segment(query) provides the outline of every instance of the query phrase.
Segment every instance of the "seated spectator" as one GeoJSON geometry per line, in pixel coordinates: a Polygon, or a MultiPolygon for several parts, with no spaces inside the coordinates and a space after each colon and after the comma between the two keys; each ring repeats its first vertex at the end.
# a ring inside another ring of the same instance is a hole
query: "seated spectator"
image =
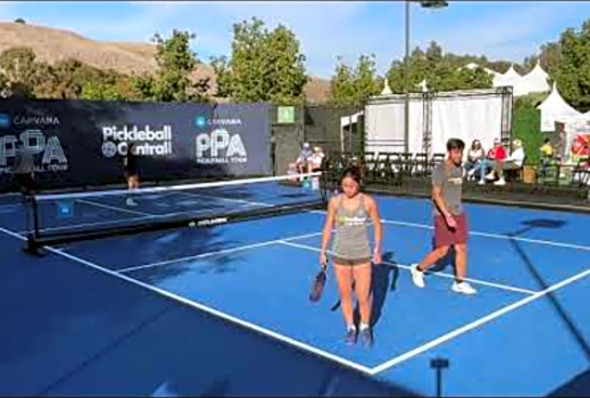
{"type": "Polygon", "coordinates": [[[294,182],[296,182],[298,179],[297,175],[299,174],[297,168],[297,164],[295,163],[289,163],[287,173],[290,177],[289,176],[289,181],[294,182]]]}
{"type": "Polygon", "coordinates": [[[482,146],[480,141],[476,139],[472,143],[471,148],[467,155],[467,160],[465,164],[465,169],[468,173],[468,179],[472,179],[477,171],[481,169],[482,164],[482,160],[485,159],[485,152],[482,146]]]}
{"type": "Polygon", "coordinates": [[[484,178],[488,168],[492,168],[492,173],[497,163],[502,162],[506,157],[506,153],[504,147],[503,147],[499,138],[495,138],[494,141],[494,146],[487,152],[486,158],[482,159],[481,163],[479,184],[484,186],[485,182],[484,178]]]}
{"type": "Polygon", "coordinates": [[[524,164],[525,156],[524,148],[523,148],[521,140],[517,139],[513,141],[514,149],[511,154],[511,155],[505,158],[500,162],[496,162],[492,170],[486,178],[490,180],[494,179],[494,173],[498,175],[498,180],[493,184],[498,185],[505,185],[506,183],[504,177],[503,170],[518,170],[522,168],[524,164]]]}
{"type": "Polygon", "coordinates": [[[310,144],[306,142],[303,145],[303,147],[296,161],[297,169],[300,174],[307,173],[311,172],[311,158],[313,154],[310,147],[310,144]]]}
{"type": "MultiPolygon", "coordinates": [[[[324,160],[325,156],[321,147],[313,147],[313,153],[310,159],[311,167],[311,172],[317,172],[321,171],[322,163],[324,160]]],[[[319,177],[315,176],[312,179],[312,189],[315,190],[319,189],[319,177]]]]}
{"type": "Polygon", "coordinates": [[[550,139],[546,138],[543,145],[539,148],[540,154],[540,161],[541,165],[540,172],[540,177],[545,178],[547,173],[547,169],[554,157],[555,152],[553,148],[550,143],[550,139]]]}
{"type": "Polygon", "coordinates": [[[320,171],[325,155],[321,147],[317,146],[313,148],[313,152],[310,158],[311,166],[311,171],[314,172],[320,171]]]}

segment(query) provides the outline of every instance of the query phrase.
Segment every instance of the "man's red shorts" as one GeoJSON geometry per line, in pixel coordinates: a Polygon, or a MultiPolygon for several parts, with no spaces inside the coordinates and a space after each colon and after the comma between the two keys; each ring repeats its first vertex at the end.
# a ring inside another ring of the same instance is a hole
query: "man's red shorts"
{"type": "Polygon", "coordinates": [[[447,224],[443,216],[435,216],[435,246],[438,248],[443,246],[447,246],[466,243],[467,239],[467,222],[465,214],[457,215],[452,216],[455,220],[457,225],[455,229],[450,229],[447,224]]]}

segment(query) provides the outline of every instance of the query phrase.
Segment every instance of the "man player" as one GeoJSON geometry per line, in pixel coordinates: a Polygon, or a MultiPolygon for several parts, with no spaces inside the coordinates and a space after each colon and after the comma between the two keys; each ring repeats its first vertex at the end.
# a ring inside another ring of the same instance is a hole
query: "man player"
{"type": "Polygon", "coordinates": [[[462,169],[461,165],[465,143],[459,139],[450,139],[447,143],[447,159],[435,168],[432,177],[432,196],[434,204],[434,223],[435,249],[428,254],[419,264],[412,264],[411,269],[412,278],[415,285],[421,288],[425,287],[424,280],[424,272],[432,265],[445,256],[452,245],[455,249],[455,263],[456,267],[455,280],[452,286],[453,291],[464,294],[475,294],[476,290],[468,283],[464,281],[466,270],[466,252],[467,230],[466,216],[463,211],[462,204],[462,169]]]}
{"type": "Polygon", "coordinates": [[[126,154],[123,160],[124,166],[125,177],[127,182],[128,190],[128,195],[126,201],[127,206],[137,206],[137,203],[133,200],[132,195],[133,191],[139,187],[139,181],[137,169],[137,165],[136,156],[134,152],[136,146],[132,143],[130,143],[126,154]]]}
{"type": "Polygon", "coordinates": [[[18,141],[15,147],[15,160],[13,170],[14,178],[24,196],[27,195],[33,191],[35,183],[35,177],[34,168],[35,168],[33,152],[28,148],[24,146],[22,142],[18,141]]]}

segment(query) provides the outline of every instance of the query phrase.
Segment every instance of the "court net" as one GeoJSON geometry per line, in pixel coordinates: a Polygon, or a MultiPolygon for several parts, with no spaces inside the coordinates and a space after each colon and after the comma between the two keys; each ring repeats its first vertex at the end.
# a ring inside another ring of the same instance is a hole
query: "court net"
{"type": "Polygon", "coordinates": [[[194,227],[205,227],[264,217],[268,217],[321,208],[325,208],[327,201],[327,189],[321,172],[304,174],[231,180],[223,181],[143,188],[132,190],[125,189],[55,194],[36,194],[27,198],[28,248],[33,251],[43,246],[129,234],[173,228],[194,227]]]}

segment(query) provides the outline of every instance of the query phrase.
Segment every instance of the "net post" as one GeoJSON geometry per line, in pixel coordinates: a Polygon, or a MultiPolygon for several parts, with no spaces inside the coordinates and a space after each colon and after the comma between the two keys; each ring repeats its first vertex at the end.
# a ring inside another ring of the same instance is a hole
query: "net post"
{"type": "MultiPolygon", "coordinates": [[[[27,229],[29,229],[27,234],[27,244],[26,251],[38,255],[40,254],[38,244],[36,243],[39,236],[39,225],[38,204],[33,194],[25,196],[25,202],[30,201],[31,213],[32,211],[33,225],[31,230],[27,224],[27,229]]],[[[25,210],[28,215],[28,212],[25,208],[25,210]]]]}

